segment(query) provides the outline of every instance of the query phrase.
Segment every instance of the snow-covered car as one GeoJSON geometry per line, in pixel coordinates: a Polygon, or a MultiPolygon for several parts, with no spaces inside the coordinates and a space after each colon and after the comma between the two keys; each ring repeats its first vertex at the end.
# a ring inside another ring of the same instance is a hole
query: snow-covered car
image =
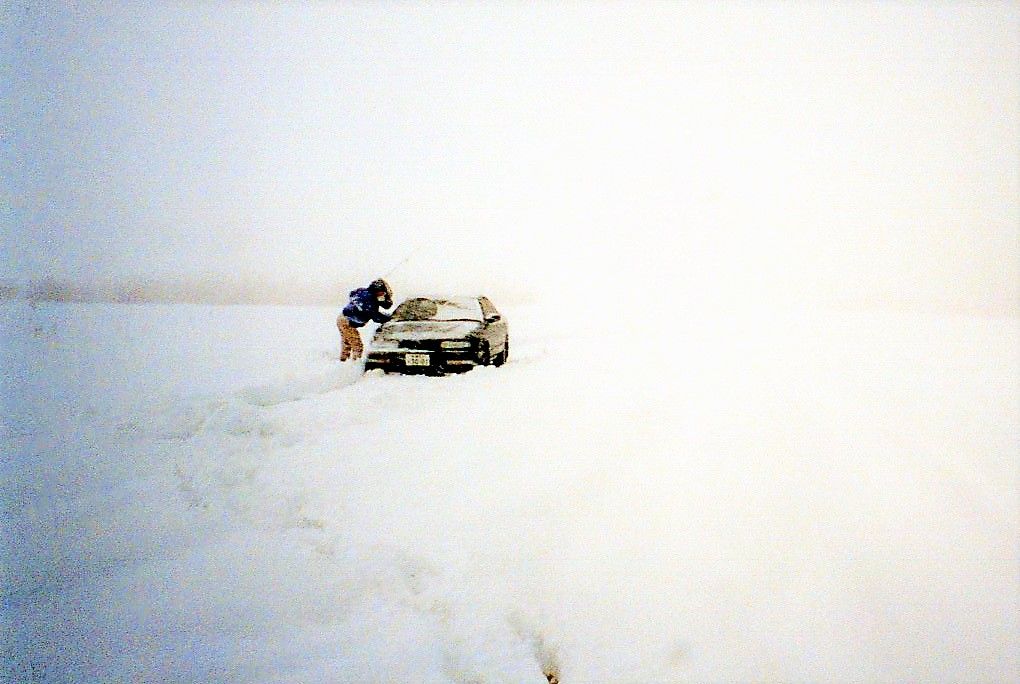
{"type": "Polygon", "coordinates": [[[416,297],[405,300],[395,309],[391,319],[376,330],[366,358],[365,370],[380,369],[388,372],[437,374],[468,370],[479,365],[502,365],[509,357],[508,327],[506,322],[487,297],[416,297]]]}

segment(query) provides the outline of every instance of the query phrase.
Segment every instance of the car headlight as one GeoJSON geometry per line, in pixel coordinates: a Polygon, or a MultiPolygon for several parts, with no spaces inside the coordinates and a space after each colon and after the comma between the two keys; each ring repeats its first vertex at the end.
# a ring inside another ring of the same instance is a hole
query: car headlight
{"type": "Polygon", "coordinates": [[[443,341],[440,346],[445,349],[460,349],[469,348],[472,344],[468,341],[449,341],[443,341]]]}

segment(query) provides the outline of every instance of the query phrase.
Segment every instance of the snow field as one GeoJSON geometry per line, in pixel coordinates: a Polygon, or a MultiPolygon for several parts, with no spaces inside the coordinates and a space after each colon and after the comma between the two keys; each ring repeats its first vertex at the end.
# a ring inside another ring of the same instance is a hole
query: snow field
{"type": "Polygon", "coordinates": [[[72,305],[15,305],[3,308],[5,355],[2,495],[4,675],[14,681],[306,681],[544,682],[543,668],[567,682],[722,680],[1011,680],[1020,675],[1017,583],[1018,333],[1016,320],[864,314],[726,316],[693,312],[655,323],[605,326],[564,319],[538,306],[507,308],[513,346],[510,364],[446,378],[375,376],[336,361],[335,311],[312,308],[72,305]]]}

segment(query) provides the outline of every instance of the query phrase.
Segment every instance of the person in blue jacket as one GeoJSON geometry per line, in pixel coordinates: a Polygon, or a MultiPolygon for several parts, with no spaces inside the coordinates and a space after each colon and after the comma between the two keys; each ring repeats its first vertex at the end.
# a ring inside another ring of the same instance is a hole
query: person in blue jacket
{"type": "Polygon", "coordinates": [[[390,315],[380,311],[380,308],[390,308],[393,304],[391,287],[382,279],[376,279],[365,288],[358,288],[350,292],[350,299],[337,319],[337,326],[341,336],[342,344],[340,361],[358,360],[363,354],[363,343],[358,329],[371,320],[382,324],[390,319],[390,315]]]}

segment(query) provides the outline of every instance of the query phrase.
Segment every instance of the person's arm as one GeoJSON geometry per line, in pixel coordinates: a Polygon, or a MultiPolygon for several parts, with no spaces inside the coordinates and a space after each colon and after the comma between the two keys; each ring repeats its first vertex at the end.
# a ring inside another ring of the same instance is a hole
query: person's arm
{"type": "Polygon", "coordinates": [[[387,314],[377,309],[372,316],[372,320],[376,322],[381,324],[385,323],[391,319],[391,314],[387,314]]]}

